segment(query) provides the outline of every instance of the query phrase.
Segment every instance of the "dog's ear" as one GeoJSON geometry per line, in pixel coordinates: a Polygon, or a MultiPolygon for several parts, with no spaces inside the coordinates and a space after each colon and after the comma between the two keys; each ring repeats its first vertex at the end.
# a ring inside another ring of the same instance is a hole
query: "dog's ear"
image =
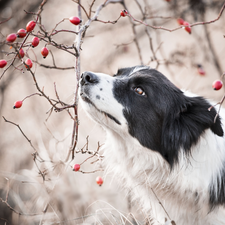
{"type": "Polygon", "coordinates": [[[118,69],[117,73],[113,76],[115,77],[116,76],[128,76],[133,69],[135,67],[126,67],[128,68],[124,68],[118,69]]]}
{"type": "Polygon", "coordinates": [[[186,155],[190,155],[192,146],[197,144],[200,137],[206,129],[211,129],[212,132],[219,136],[223,136],[223,131],[220,118],[214,108],[208,109],[212,106],[204,99],[200,97],[188,97],[184,96],[181,106],[175,106],[171,107],[165,117],[162,129],[161,144],[161,153],[171,166],[178,161],[178,154],[180,149],[182,149],[186,155]]]}

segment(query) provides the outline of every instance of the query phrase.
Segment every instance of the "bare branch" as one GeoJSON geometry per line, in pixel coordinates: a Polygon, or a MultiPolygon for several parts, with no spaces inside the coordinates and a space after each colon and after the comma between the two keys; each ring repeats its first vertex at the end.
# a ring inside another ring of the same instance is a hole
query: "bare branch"
{"type": "Polygon", "coordinates": [[[29,143],[31,147],[32,147],[35,152],[37,152],[36,148],[34,147],[31,141],[25,134],[19,125],[13,122],[8,120],[3,116],[4,121],[8,123],[12,124],[17,127],[25,138],[29,143]]]}
{"type": "Polygon", "coordinates": [[[2,21],[0,21],[0,24],[2,24],[8,21],[12,18],[12,16],[10,17],[9,18],[2,21]]]}
{"type": "Polygon", "coordinates": [[[134,21],[140,23],[138,24],[142,24],[153,29],[159,29],[171,32],[178,30],[184,27],[188,27],[186,26],[192,27],[200,25],[205,25],[213,23],[219,20],[222,15],[223,12],[225,8],[225,2],[221,9],[216,19],[210,21],[202,22],[198,22],[188,25],[183,25],[176,28],[171,29],[163,27],[164,26],[156,26],[148,24],[145,22],[141,20],[136,19],[129,13],[126,15],[128,16],[134,21]]]}

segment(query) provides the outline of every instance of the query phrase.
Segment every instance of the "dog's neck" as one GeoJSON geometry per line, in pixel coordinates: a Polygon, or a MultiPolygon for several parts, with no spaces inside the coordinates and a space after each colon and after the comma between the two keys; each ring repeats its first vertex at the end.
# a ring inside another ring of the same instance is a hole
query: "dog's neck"
{"type": "MultiPolygon", "coordinates": [[[[209,148],[214,149],[213,146],[216,142],[224,140],[216,136],[208,129],[200,140],[191,156],[187,159],[186,155],[181,153],[180,156],[179,163],[171,170],[168,164],[159,153],[143,147],[137,140],[129,135],[126,135],[122,133],[119,134],[111,131],[107,131],[107,140],[105,146],[105,157],[106,171],[114,173],[114,178],[123,180],[123,185],[140,196],[141,191],[143,199],[154,190],[155,194],[160,198],[166,199],[168,194],[168,201],[175,191],[179,196],[190,195],[191,202],[199,201],[199,204],[209,200],[208,191],[208,184],[214,181],[217,187],[217,177],[219,168],[222,168],[224,154],[224,150],[219,148],[214,152],[210,151],[209,148]],[[211,163],[216,163],[219,167],[212,167],[211,163]],[[211,140],[210,144],[208,140],[211,140]]],[[[209,210],[208,208],[204,210],[206,214],[209,210]]]]}

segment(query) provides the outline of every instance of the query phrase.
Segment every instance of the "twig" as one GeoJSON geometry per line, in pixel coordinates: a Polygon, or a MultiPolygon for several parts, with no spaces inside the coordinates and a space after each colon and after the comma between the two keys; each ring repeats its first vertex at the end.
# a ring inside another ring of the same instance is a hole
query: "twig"
{"type": "Polygon", "coordinates": [[[39,85],[36,79],[34,72],[31,72],[33,71],[29,69],[30,72],[33,78],[35,85],[37,89],[41,94],[40,96],[41,96],[45,97],[55,110],[59,112],[65,109],[72,108],[75,106],[73,105],[68,105],[65,103],[61,101],[59,102],[55,100],[49,98],[39,86],[39,85]],[[59,103],[64,105],[64,107],[60,108],[56,106],[59,103]],[[54,101],[55,103],[52,102],[54,101]]]}
{"type": "Polygon", "coordinates": [[[36,61],[33,61],[39,65],[39,66],[50,69],[63,70],[70,70],[75,68],[73,67],[64,67],[52,66],[43,64],[36,61]]]}
{"type": "MultiPolygon", "coordinates": [[[[209,32],[207,26],[203,26],[204,28],[206,40],[207,40],[210,51],[213,57],[213,61],[215,66],[217,69],[219,74],[222,74],[222,69],[219,63],[219,60],[217,54],[216,56],[216,52],[211,40],[209,32]]],[[[203,18],[204,20],[204,15],[202,16],[203,18]]]]}
{"type": "Polygon", "coordinates": [[[12,18],[12,16],[10,17],[9,18],[4,20],[0,22],[0,24],[2,24],[8,21],[12,18]]]}
{"type": "Polygon", "coordinates": [[[53,134],[49,128],[48,128],[46,123],[44,123],[45,126],[47,130],[51,135],[53,138],[54,139],[55,139],[57,143],[59,143],[65,141],[68,137],[69,135],[61,140],[58,140],[53,134]]]}
{"type": "Polygon", "coordinates": [[[159,29],[171,32],[178,30],[184,27],[188,27],[186,26],[192,27],[200,25],[205,25],[213,23],[219,20],[222,15],[223,12],[225,8],[225,3],[224,3],[216,19],[210,21],[202,22],[198,22],[188,25],[183,25],[176,28],[171,29],[163,27],[164,26],[156,26],[148,24],[145,22],[141,20],[136,19],[129,13],[126,15],[128,16],[134,21],[144,25],[152,28],[153,29],[159,29]]]}
{"type": "Polygon", "coordinates": [[[214,119],[214,123],[215,123],[217,118],[219,115],[219,113],[221,109],[222,105],[225,100],[225,94],[220,101],[214,105],[208,108],[208,111],[211,111],[212,108],[218,105],[219,105],[219,108],[216,115],[214,119]]]}
{"type": "Polygon", "coordinates": [[[88,18],[92,17],[91,16],[92,8],[96,0],[93,0],[89,8],[89,12],[88,16],[90,16],[88,18]]]}
{"type": "Polygon", "coordinates": [[[5,225],[9,224],[10,225],[9,221],[7,219],[3,218],[0,217],[0,221],[1,220],[5,221],[5,225]]]}
{"type": "Polygon", "coordinates": [[[97,155],[98,152],[101,146],[100,145],[98,141],[98,145],[97,149],[93,154],[93,155],[87,158],[81,163],[79,164],[81,165],[90,159],[97,155]]]}
{"type": "Polygon", "coordinates": [[[162,203],[159,199],[155,192],[154,191],[152,187],[151,189],[158,202],[161,206],[166,214],[170,220],[171,220],[171,219],[168,213],[162,203]]]}
{"type": "Polygon", "coordinates": [[[53,35],[53,31],[55,30],[57,26],[66,20],[68,20],[68,18],[64,18],[64,19],[57,23],[53,29],[52,30],[50,34],[48,35],[49,37],[53,35]]]}
{"type": "Polygon", "coordinates": [[[55,30],[55,32],[51,33],[51,36],[53,36],[61,32],[63,32],[72,33],[77,35],[79,33],[71,30],[60,29],[62,30],[55,30]]]}
{"type": "Polygon", "coordinates": [[[33,94],[32,94],[28,96],[25,97],[22,101],[22,102],[26,99],[30,97],[35,95],[42,96],[40,93],[35,93],[33,94]]]}
{"type": "Polygon", "coordinates": [[[7,191],[5,201],[4,199],[0,197],[0,201],[5,204],[6,204],[6,205],[10,210],[19,215],[32,216],[39,215],[35,213],[24,213],[20,212],[15,209],[8,203],[9,189],[9,180],[10,179],[6,178],[7,182],[7,191]]]}
{"type": "MultiPolygon", "coordinates": [[[[75,149],[77,144],[78,138],[78,103],[77,105],[78,99],[78,93],[80,74],[80,51],[81,47],[82,31],[81,24],[79,24],[79,32],[77,36],[75,41],[76,43],[76,48],[75,46],[76,51],[75,66],[75,75],[77,83],[76,88],[74,99],[74,113],[75,117],[74,119],[72,135],[70,151],[72,154],[72,160],[74,159],[75,155],[75,149]]],[[[82,5],[81,7],[80,0],[76,1],[74,1],[78,3],[78,15],[80,19],[82,18],[81,11],[82,5]]],[[[87,12],[85,10],[86,15],[88,16],[87,12]]]]}
{"type": "Polygon", "coordinates": [[[112,24],[116,24],[121,17],[120,15],[116,20],[112,21],[106,21],[100,20],[96,18],[95,21],[100,22],[106,24],[110,24],[108,23],[112,24]]]}
{"type": "MultiPolygon", "coordinates": [[[[84,7],[80,2],[80,0],[71,0],[74,2],[78,4],[80,8],[81,7],[82,8],[86,15],[88,19],[90,19],[89,15],[84,7]]],[[[78,9],[78,12],[80,15],[79,11],[78,9]]],[[[79,16],[80,18],[82,17],[80,16],[79,16]]]]}
{"type": "Polygon", "coordinates": [[[32,147],[35,152],[37,152],[36,148],[34,147],[31,141],[25,134],[19,125],[13,122],[8,120],[3,116],[4,121],[8,123],[12,124],[17,127],[25,138],[29,143],[31,147],[32,147]]]}
{"type": "Polygon", "coordinates": [[[1,198],[0,197],[0,201],[5,204],[6,204],[6,205],[10,210],[19,215],[30,216],[34,216],[39,214],[36,213],[24,213],[20,212],[15,209],[6,201],[1,198]]]}
{"type": "Polygon", "coordinates": [[[100,171],[105,171],[102,169],[96,169],[98,170],[88,171],[84,171],[80,170],[78,171],[84,174],[87,174],[99,172],[100,171]]]}
{"type": "MultiPolygon", "coordinates": [[[[129,16],[130,22],[132,25],[132,30],[134,37],[134,42],[136,46],[138,53],[139,58],[140,60],[140,64],[143,65],[143,61],[141,53],[141,50],[138,42],[137,35],[135,28],[136,25],[135,24],[132,20],[132,18],[130,14],[128,13],[126,15],[129,16]]],[[[124,6],[127,11],[127,12],[130,12],[129,11],[124,3],[124,6]]],[[[142,8],[141,11],[142,13],[142,8]]]]}

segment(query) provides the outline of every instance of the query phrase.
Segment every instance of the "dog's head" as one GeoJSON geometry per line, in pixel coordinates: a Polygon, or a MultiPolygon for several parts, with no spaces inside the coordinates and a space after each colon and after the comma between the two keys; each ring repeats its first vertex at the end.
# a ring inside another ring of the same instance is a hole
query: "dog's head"
{"type": "Polygon", "coordinates": [[[82,105],[89,115],[106,129],[122,134],[127,133],[138,140],[141,145],[155,151],[159,152],[162,156],[172,167],[174,163],[178,161],[179,151],[183,150],[189,156],[192,146],[196,144],[200,137],[207,128],[217,135],[223,136],[223,132],[219,116],[214,123],[214,121],[217,111],[213,108],[209,111],[210,105],[206,100],[201,97],[188,97],[157,70],[142,66],[120,69],[114,77],[99,73],[87,72],[83,73],[80,82],[80,93],[82,105]]]}

